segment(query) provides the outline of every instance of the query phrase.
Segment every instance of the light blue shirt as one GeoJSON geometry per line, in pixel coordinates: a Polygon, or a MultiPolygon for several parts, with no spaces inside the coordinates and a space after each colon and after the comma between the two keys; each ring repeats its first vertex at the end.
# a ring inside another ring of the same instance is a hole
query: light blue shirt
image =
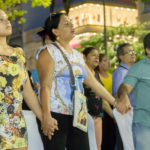
{"type": "Polygon", "coordinates": [[[134,86],[135,98],[134,114],[133,121],[135,123],[139,123],[145,126],[146,126],[150,127],[150,60],[146,55],[146,57],[137,63],[132,66],[128,72],[124,80],[124,83],[130,84],[133,88],[134,86]]]}
{"type": "MultiPolygon", "coordinates": [[[[128,71],[130,68],[131,67],[125,64],[121,63],[120,62],[120,66],[113,72],[112,91],[113,96],[117,93],[120,86],[122,84],[125,77],[128,72],[128,71]]],[[[130,101],[132,106],[134,106],[134,92],[131,92],[130,96],[129,94],[130,101]]]]}

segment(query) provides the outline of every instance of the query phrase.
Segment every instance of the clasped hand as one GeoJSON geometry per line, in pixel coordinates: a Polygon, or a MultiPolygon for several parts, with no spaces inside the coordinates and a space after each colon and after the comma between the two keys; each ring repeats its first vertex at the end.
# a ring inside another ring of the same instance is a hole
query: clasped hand
{"type": "Polygon", "coordinates": [[[122,114],[124,114],[128,112],[130,110],[131,110],[132,107],[129,100],[127,99],[118,99],[120,100],[116,100],[118,101],[116,105],[116,109],[122,114]]]}
{"type": "Polygon", "coordinates": [[[53,135],[54,135],[55,130],[58,130],[58,124],[56,119],[55,119],[50,115],[43,115],[41,128],[45,136],[48,136],[49,140],[51,140],[53,135]]]}

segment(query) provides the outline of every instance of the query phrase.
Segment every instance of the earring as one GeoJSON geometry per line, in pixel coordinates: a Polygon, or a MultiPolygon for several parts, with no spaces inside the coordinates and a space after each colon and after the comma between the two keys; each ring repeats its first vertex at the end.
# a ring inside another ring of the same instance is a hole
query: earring
{"type": "Polygon", "coordinates": [[[60,38],[57,36],[56,39],[58,42],[60,38]]]}

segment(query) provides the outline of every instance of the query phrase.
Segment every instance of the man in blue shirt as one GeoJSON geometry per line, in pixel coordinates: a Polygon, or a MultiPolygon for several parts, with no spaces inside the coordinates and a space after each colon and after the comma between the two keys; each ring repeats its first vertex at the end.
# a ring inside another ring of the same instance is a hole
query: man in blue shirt
{"type": "Polygon", "coordinates": [[[123,114],[127,112],[131,106],[130,103],[128,95],[130,94],[133,89],[135,94],[133,116],[133,124],[132,129],[133,127],[133,132],[134,144],[135,150],[149,150],[150,148],[150,33],[145,36],[144,41],[145,54],[146,54],[145,58],[140,61],[132,66],[128,72],[125,78],[118,91],[118,95],[119,99],[117,105],[117,110],[121,112],[123,114]]]}
{"type": "MultiPolygon", "coordinates": [[[[112,92],[113,96],[117,98],[117,94],[119,87],[122,83],[128,71],[131,66],[135,62],[136,58],[136,54],[135,51],[134,51],[132,46],[128,43],[124,43],[120,45],[119,46],[117,50],[117,56],[120,64],[118,68],[113,72],[113,83],[112,92]]],[[[116,149],[119,150],[123,150],[123,146],[122,141],[118,130],[117,128],[116,139],[116,149]]],[[[130,100],[133,107],[133,105],[134,93],[132,92],[130,95],[130,100]]]]}
{"type": "MultiPolygon", "coordinates": [[[[120,64],[118,68],[113,72],[113,83],[112,92],[113,96],[117,97],[117,93],[120,86],[123,82],[124,78],[126,75],[130,67],[135,63],[136,57],[136,52],[134,51],[132,46],[128,43],[124,43],[120,45],[119,46],[117,50],[117,56],[120,64]]],[[[134,96],[133,91],[130,95],[130,99],[132,106],[134,105],[133,98],[134,100],[134,96]]]]}

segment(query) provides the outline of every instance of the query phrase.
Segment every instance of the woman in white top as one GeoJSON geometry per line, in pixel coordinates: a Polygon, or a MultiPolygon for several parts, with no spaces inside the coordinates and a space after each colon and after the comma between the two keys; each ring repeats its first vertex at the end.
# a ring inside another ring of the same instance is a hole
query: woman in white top
{"type": "MultiPolygon", "coordinates": [[[[73,93],[73,89],[71,83],[71,79],[67,63],[65,61],[60,51],[57,47],[52,44],[44,46],[41,50],[38,55],[38,70],[40,82],[40,98],[42,107],[43,115],[43,121],[41,125],[39,121],[39,131],[42,126],[44,134],[41,131],[40,131],[44,146],[45,150],[64,150],[66,146],[68,150],[89,150],[88,134],[74,127],[73,126],[73,103],[72,99],[73,93]],[[50,141],[48,139],[45,135],[43,134],[47,135],[48,133],[50,141]],[[48,123],[47,121],[50,117],[50,121],[48,123]],[[51,130],[45,130],[50,128],[50,126],[51,130]]],[[[70,48],[69,43],[75,35],[72,23],[68,16],[62,13],[58,13],[56,14],[51,14],[46,21],[44,26],[44,30],[39,33],[43,37],[43,41],[45,41],[45,37],[49,37],[53,41],[60,47],[65,54],[71,64],[76,83],[78,86],[78,90],[83,91],[83,82],[89,87],[98,95],[107,100],[111,105],[115,105],[115,100],[95,78],[86,65],[83,58],[81,54],[74,49],[70,48]]]]}

